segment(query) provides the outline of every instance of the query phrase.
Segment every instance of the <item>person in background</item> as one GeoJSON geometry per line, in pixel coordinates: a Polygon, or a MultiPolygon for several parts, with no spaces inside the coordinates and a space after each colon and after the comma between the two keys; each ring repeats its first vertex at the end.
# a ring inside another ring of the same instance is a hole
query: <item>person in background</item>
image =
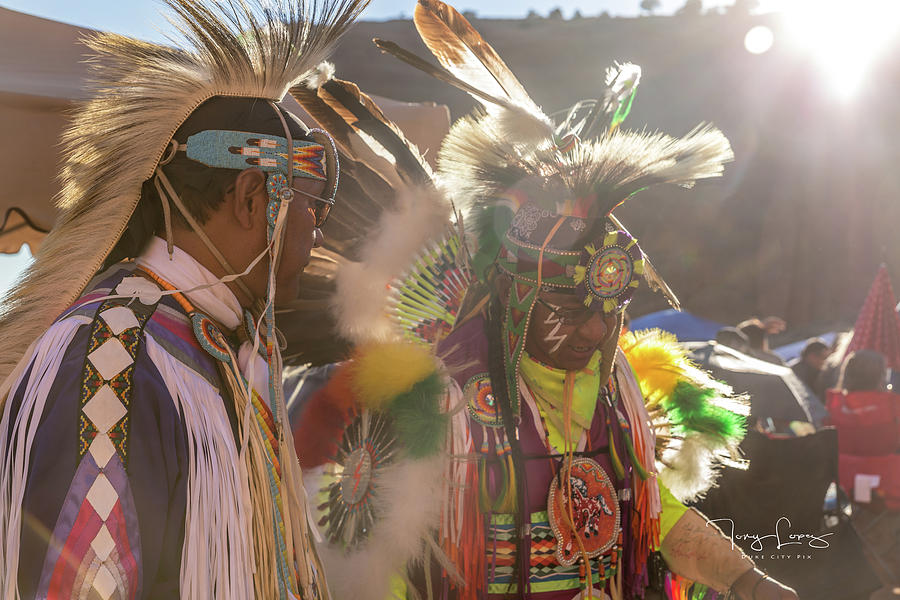
{"type": "Polygon", "coordinates": [[[716,343],[723,345],[743,353],[747,353],[749,349],[749,341],[746,335],[738,329],[733,327],[723,327],[717,333],[715,339],[716,343]]]}
{"type": "Polygon", "coordinates": [[[843,362],[837,388],[848,393],[860,391],[876,390],[880,391],[885,389],[887,368],[885,356],[881,353],[873,350],[859,350],[848,355],[843,362]]]}
{"type": "Polygon", "coordinates": [[[891,454],[900,448],[900,397],[886,389],[887,369],[886,357],[881,353],[873,350],[859,350],[848,355],[843,362],[840,378],[837,387],[827,391],[827,405],[830,415],[829,423],[837,428],[839,450],[842,455],[865,456],[875,456],[891,454]]]}
{"type": "Polygon", "coordinates": [[[810,338],[803,349],[799,358],[788,364],[794,372],[816,395],[820,399],[824,399],[825,388],[821,381],[821,375],[827,359],[831,354],[831,348],[821,338],[810,338]]]}
{"type": "Polygon", "coordinates": [[[783,359],[769,349],[768,336],[783,332],[786,325],[785,321],[777,317],[768,317],[763,320],[757,318],[747,319],[736,326],[749,340],[749,346],[746,353],[760,360],[780,365],[785,365],[783,359]]]}

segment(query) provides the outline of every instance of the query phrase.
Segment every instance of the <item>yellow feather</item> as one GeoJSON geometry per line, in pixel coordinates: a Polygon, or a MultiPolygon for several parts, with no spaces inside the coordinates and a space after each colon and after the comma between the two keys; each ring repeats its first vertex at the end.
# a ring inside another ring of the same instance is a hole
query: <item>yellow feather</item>
{"type": "Polygon", "coordinates": [[[415,344],[398,342],[392,343],[366,344],[355,351],[352,361],[350,380],[353,390],[364,406],[376,410],[383,409],[389,401],[399,395],[410,391],[414,385],[436,371],[435,358],[424,348],[415,344]]]}
{"type": "Polygon", "coordinates": [[[684,351],[678,344],[676,337],[672,334],[655,329],[636,333],[630,332],[623,335],[620,344],[634,372],[645,398],[652,404],[667,398],[674,390],[678,382],[688,378],[688,371],[692,370],[684,351]]]}

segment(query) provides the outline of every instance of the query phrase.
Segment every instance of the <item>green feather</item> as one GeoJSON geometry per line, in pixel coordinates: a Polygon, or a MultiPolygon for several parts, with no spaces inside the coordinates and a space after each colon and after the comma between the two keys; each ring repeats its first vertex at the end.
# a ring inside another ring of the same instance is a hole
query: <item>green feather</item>
{"type": "Polygon", "coordinates": [[[630,112],[636,91],[636,86],[635,86],[625,100],[618,105],[611,119],[609,130],[617,128],[627,117],[630,112]]]}
{"type": "Polygon", "coordinates": [[[670,421],[683,432],[692,431],[713,436],[727,442],[736,443],[745,435],[746,423],[744,417],[714,404],[714,400],[718,397],[718,393],[712,389],[699,387],[683,381],[678,383],[670,397],[663,403],[670,421]]]}
{"type": "Polygon", "coordinates": [[[440,450],[445,438],[449,420],[447,415],[440,411],[440,401],[446,389],[442,377],[435,372],[414,385],[410,391],[395,397],[387,411],[393,419],[398,439],[406,449],[409,455],[414,458],[422,458],[434,454],[440,450]]]}
{"type": "Polygon", "coordinates": [[[514,212],[507,206],[489,205],[474,213],[473,217],[477,249],[471,260],[472,267],[479,280],[485,280],[489,269],[494,263],[500,251],[502,240],[512,222],[514,212]]]}

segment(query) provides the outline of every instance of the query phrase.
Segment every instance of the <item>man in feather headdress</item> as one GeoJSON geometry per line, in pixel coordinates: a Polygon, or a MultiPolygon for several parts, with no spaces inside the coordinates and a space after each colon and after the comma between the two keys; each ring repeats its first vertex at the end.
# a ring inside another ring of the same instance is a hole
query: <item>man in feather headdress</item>
{"type": "Polygon", "coordinates": [[[86,42],[97,54],[94,75],[95,96],[79,107],[67,132],[60,219],[16,289],[3,301],[0,334],[3,340],[0,439],[0,595],[4,598],[78,598],[307,599],[328,597],[307,521],[306,501],[286,417],[273,307],[298,296],[299,275],[322,240],[321,227],[334,201],[338,177],[337,152],[327,132],[308,128],[279,104],[287,91],[317,65],[366,4],[366,0],[335,0],[323,3],[184,0],[166,0],[189,45],[177,50],[109,34],[97,34],[86,42]]]}
{"type": "MultiPolygon", "coordinates": [[[[393,594],[444,599],[527,598],[554,600],[642,597],[650,577],[652,551],[659,549],[668,566],[670,598],[711,588],[742,600],[795,599],[797,594],[767,577],[707,519],[679,502],[708,488],[712,463],[732,453],[744,430],[729,390],[690,364],[673,340],[630,336],[618,347],[622,315],[642,275],[678,303],[612,210],[641,189],[666,182],[690,187],[696,180],[720,175],[733,154],[725,137],[712,127],[699,127],[684,138],[622,131],[640,71],[630,64],[611,69],[604,98],[576,106],[558,127],[541,112],[500,58],[457,11],[437,0],[419,0],[414,22],[426,45],[443,65],[439,68],[386,41],[375,40],[380,48],[473,95],[484,110],[455,124],[440,149],[438,179],[462,211],[461,218],[437,228],[419,210],[430,199],[390,212],[368,248],[424,247],[416,261],[371,252],[338,275],[336,306],[343,333],[360,342],[392,336],[357,300],[363,291],[368,306],[385,308],[410,348],[424,345],[436,353],[449,377],[445,414],[431,418],[414,404],[425,378],[402,377],[407,365],[428,364],[411,350],[365,345],[307,405],[317,427],[299,419],[301,433],[346,422],[330,449],[315,451],[334,481],[324,488],[322,521],[331,545],[327,567],[337,583],[347,571],[367,574],[347,597],[380,600],[388,594],[384,569],[398,569],[393,594]],[[436,501],[437,542],[425,540],[418,556],[396,544],[386,553],[374,540],[415,535],[401,517],[412,513],[421,527],[420,506],[436,501]],[[444,437],[432,423],[449,420],[443,464],[420,461],[444,437]],[[389,298],[379,302],[382,273],[398,274],[389,298]],[[406,569],[424,555],[438,560],[406,569]],[[379,388],[395,387],[393,400],[379,388]],[[410,435],[416,425],[428,435],[410,435]],[[406,489],[395,475],[405,472],[406,489]]],[[[358,123],[376,122],[359,115],[376,113],[343,83],[330,82],[314,97],[299,99],[309,111],[352,114],[358,123]]],[[[372,127],[365,131],[401,165],[399,141],[372,127]]]]}

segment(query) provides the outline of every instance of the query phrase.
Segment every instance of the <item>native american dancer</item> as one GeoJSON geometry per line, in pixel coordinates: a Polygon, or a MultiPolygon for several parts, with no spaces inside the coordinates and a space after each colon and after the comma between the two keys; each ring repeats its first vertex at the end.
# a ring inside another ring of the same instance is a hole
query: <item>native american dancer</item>
{"type": "Polygon", "coordinates": [[[387,41],[374,41],[383,50],[473,95],[483,110],[454,124],[441,149],[436,176],[365,94],[352,84],[332,78],[296,98],[316,119],[329,124],[343,150],[403,190],[359,255],[338,272],[334,308],[341,334],[359,345],[349,360],[330,371],[330,380],[297,410],[294,438],[318,507],[325,566],[332,589],[342,598],[522,598],[549,599],[642,597],[650,579],[650,554],[659,549],[670,571],[664,584],[672,599],[706,590],[743,599],[795,598],[796,594],[765,576],[719,530],[681,503],[708,489],[715,464],[733,460],[747,407],[689,362],[673,340],[660,334],[620,337],[621,316],[642,276],[677,305],[677,300],[612,210],[639,190],[665,182],[690,187],[696,180],[720,175],[732,152],[723,134],[704,125],[682,138],[621,131],[641,72],[631,64],[610,68],[603,97],[576,105],[558,126],[542,113],[496,53],[455,9],[435,0],[420,0],[415,13],[417,31],[442,66],[436,66],[387,41]],[[409,259],[408,249],[419,248],[417,259],[409,259]]]}
{"type": "Polygon", "coordinates": [[[2,303],[2,413],[0,428],[0,593],[3,598],[74,598],[309,599],[330,597],[314,547],[301,475],[286,417],[274,307],[297,297],[301,273],[313,248],[322,244],[321,227],[334,202],[339,174],[336,148],[325,130],[309,129],[280,104],[287,91],[318,64],[367,3],[363,0],[336,0],[322,3],[166,0],[186,47],[165,47],[110,34],[93,35],[86,43],[97,53],[93,74],[94,97],[79,107],[67,132],[60,219],[21,281],[2,303]]]}

